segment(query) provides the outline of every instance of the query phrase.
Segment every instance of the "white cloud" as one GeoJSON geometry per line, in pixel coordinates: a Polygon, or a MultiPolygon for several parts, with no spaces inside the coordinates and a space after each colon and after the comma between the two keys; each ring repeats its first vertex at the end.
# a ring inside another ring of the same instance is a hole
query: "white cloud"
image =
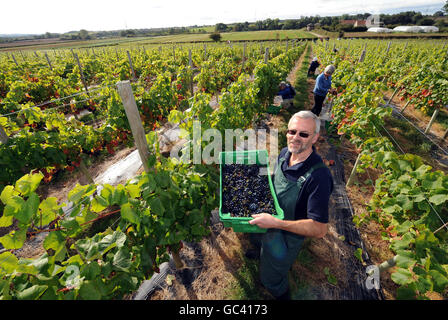
{"type": "Polygon", "coordinates": [[[386,10],[414,7],[418,8],[425,14],[424,8],[437,8],[438,4],[441,9],[445,2],[438,0],[408,0],[404,2],[393,0],[377,0],[373,1],[361,0],[285,0],[281,1],[263,0],[229,0],[225,1],[197,0],[186,1],[182,0],[128,0],[124,2],[116,0],[79,0],[75,1],[37,0],[9,0],[1,4],[0,33],[29,33],[62,32],[84,29],[97,31],[102,30],[114,30],[128,28],[146,28],[197,25],[252,21],[273,18],[288,19],[303,16],[319,16],[361,13],[382,13],[386,10]]]}

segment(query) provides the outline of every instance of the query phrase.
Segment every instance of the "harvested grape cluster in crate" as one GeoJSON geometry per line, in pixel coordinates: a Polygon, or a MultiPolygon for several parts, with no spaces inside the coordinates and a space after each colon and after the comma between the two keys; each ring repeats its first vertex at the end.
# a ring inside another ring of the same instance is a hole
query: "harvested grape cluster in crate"
{"type": "Polygon", "coordinates": [[[223,168],[223,212],[230,213],[231,217],[249,217],[253,214],[261,213],[276,214],[273,198],[269,186],[268,176],[260,174],[260,166],[256,164],[251,165],[235,164],[225,164],[223,168]]]}

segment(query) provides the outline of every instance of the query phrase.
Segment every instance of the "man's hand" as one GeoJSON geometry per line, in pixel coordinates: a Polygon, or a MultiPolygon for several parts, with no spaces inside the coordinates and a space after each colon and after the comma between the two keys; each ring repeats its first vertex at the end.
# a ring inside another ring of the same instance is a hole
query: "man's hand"
{"type": "Polygon", "coordinates": [[[326,235],[327,231],[327,224],[312,220],[313,219],[288,220],[284,220],[278,219],[269,214],[265,213],[251,215],[254,219],[249,221],[250,224],[259,226],[261,228],[272,228],[279,229],[287,231],[301,235],[305,237],[322,238],[326,235]]]}
{"type": "Polygon", "coordinates": [[[260,214],[254,214],[251,216],[255,219],[249,221],[249,224],[258,226],[261,228],[277,228],[280,220],[267,213],[262,213],[260,214]]]}

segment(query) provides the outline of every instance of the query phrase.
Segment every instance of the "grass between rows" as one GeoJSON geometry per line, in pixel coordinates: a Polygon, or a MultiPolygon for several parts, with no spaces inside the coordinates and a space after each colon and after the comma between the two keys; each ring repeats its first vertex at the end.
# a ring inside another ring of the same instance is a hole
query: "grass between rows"
{"type": "MultiPolygon", "coordinates": [[[[242,252],[240,257],[243,261],[242,267],[235,276],[237,280],[229,291],[229,298],[235,300],[261,300],[269,298],[269,294],[263,288],[259,279],[259,260],[253,260],[247,259],[242,252]]],[[[279,146],[287,143],[282,144],[281,137],[286,137],[285,133],[287,129],[287,123],[289,119],[294,113],[304,109],[308,98],[308,90],[307,77],[308,63],[311,52],[311,46],[308,45],[301,56],[302,62],[296,73],[296,79],[293,85],[297,93],[294,99],[294,107],[287,109],[282,109],[278,116],[283,117],[282,125],[278,128],[279,146]]],[[[289,280],[293,299],[312,299],[313,297],[309,290],[309,286],[305,279],[298,274],[290,273],[289,280]]],[[[308,249],[309,241],[305,241],[296,261],[305,267],[310,267],[313,262],[313,258],[308,249]]]]}

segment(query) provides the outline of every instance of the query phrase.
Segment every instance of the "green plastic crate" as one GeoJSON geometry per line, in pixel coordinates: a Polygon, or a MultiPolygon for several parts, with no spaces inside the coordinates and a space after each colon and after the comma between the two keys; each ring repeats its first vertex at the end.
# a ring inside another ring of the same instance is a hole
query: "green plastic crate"
{"type": "Polygon", "coordinates": [[[279,113],[281,109],[281,107],[279,106],[269,105],[267,109],[267,113],[271,114],[275,114],[275,115],[279,113]]]}
{"type": "Polygon", "coordinates": [[[248,224],[252,217],[231,217],[230,213],[226,213],[222,212],[222,187],[223,183],[222,172],[222,166],[226,164],[256,164],[267,168],[267,176],[270,190],[274,200],[274,206],[277,213],[272,216],[283,220],[284,216],[284,213],[282,209],[279,205],[278,200],[273,185],[270,173],[269,164],[269,159],[267,150],[249,150],[247,151],[220,152],[220,194],[219,217],[225,227],[231,227],[235,232],[250,233],[263,233],[267,231],[267,229],[261,228],[255,225],[248,224]]]}

